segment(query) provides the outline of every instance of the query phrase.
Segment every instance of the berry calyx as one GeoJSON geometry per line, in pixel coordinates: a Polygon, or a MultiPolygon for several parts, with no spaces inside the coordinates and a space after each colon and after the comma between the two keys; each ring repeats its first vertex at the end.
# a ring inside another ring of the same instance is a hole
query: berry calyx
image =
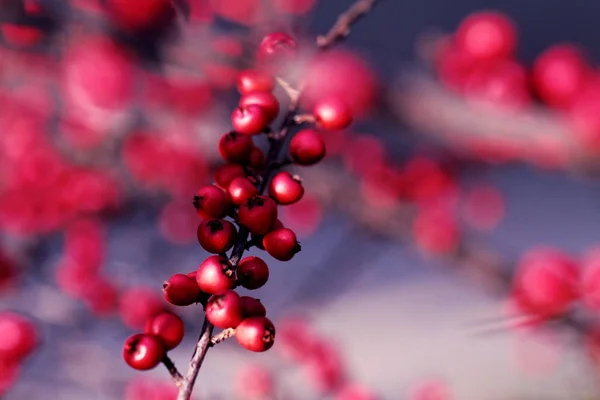
{"type": "Polygon", "coordinates": [[[231,118],[233,127],[238,133],[246,135],[255,135],[259,134],[266,129],[269,123],[269,116],[265,109],[257,105],[250,105],[246,107],[239,107],[234,110],[231,118]]]}
{"type": "Polygon", "coordinates": [[[234,328],[243,320],[243,302],[240,296],[233,290],[229,290],[225,292],[211,297],[207,303],[206,310],[206,317],[213,326],[223,329],[234,328]]]}
{"type": "Polygon", "coordinates": [[[250,180],[252,178],[240,177],[235,177],[231,182],[227,190],[233,204],[237,206],[241,206],[249,200],[259,194],[258,189],[255,183],[250,180]]]}
{"type": "Polygon", "coordinates": [[[193,271],[194,276],[192,277],[182,274],[175,274],[163,284],[163,293],[166,301],[173,305],[180,306],[188,306],[199,301],[201,292],[196,281],[195,275],[197,271],[193,271]]]}
{"type": "Polygon", "coordinates": [[[196,209],[199,216],[204,219],[211,218],[224,218],[230,210],[231,204],[229,197],[222,189],[214,185],[208,185],[199,189],[196,196],[194,197],[193,204],[196,209]]]}
{"type": "Polygon", "coordinates": [[[253,92],[271,92],[275,86],[275,81],[271,75],[261,71],[250,69],[241,72],[238,76],[237,87],[240,94],[244,95],[253,92]]]}
{"type": "Polygon", "coordinates": [[[149,370],[154,368],[161,362],[162,358],[166,355],[165,348],[161,339],[155,335],[147,334],[135,334],[126,340],[123,351],[123,357],[126,363],[131,367],[138,370],[149,370]]]}
{"type": "Polygon", "coordinates": [[[349,126],[352,122],[352,114],[350,108],[340,99],[336,97],[328,97],[317,102],[313,110],[314,115],[318,126],[324,129],[334,131],[343,129],[349,126]]]}
{"type": "Polygon", "coordinates": [[[205,293],[214,294],[221,293],[233,288],[235,284],[235,278],[229,267],[229,263],[226,257],[214,255],[216,256],[211,256],[204,260],[200,265],[196,275],[196,279],[199,289],[205,293]]]}
{"type": "Polygon", "coordinates": [[[219,151],[224,160],[230,163],[244,164],[248,161],[253,148],[253,143],[251,137],[245,135],[241,135],[234,131],[232,131],[223,135],[219,142],[219,151]]]}
{"type": "Polygon", "coordinates": [[[243,320],[236,328],[236,339],[241,346],[251,351],[258,352],[263,352],[268,350],[273,346],[275,338],[275,328],[272,322],[265,317],[251,317],[243,320]]]}
{"type": "Polygon", "coordinates": [[[293,258],[293,256],[301,250],[301,246],[297,240],[295,233],[290,229],[286,228],[280,228],[273,231],[264,236],[262,243],[265,250],[274,258],[280,261],[288,261],[293,258]]]}
{"type": "Polygon", "coordinates": [[[143,332],[157,336],[162,342],[166,350],[168,351],[178,346],[183,339],[184,335],[184,324],[180,317],[170,312],[165,312],[157,315],[148,321],[143,332]]]}
{"type": "Polygon", "coordinates": [[[298,132],[297,132],[290,142],[289,151],[289,155],[293,162],[299,165],[306,166],[314,165],[323,159],[326,154],[326,150],[325,143],[318,131],[310,129],[304,129],[298,132]]]}
{"type": "Polygon", "coordinates": [[[258,257],[253,256],[249,256],[240,261],[237,267],[237,276],[239,284],[246,289],[252,290],[260,288],[268,281],[269,275],[269,270],[267,265],[263,260],[258,257]]]}
{"type": "Polygon", "coordinates": [[[269,185],[269,194],[278,204],[287,205],[295,203],[301,199],[304,193],[304,189],[298,176],[292,176],[288,171],[281,171],[273,177],[269,185]]]}
{"type": "Polygon", "coordinates": [[[277,205],[270,197],[259,195],[250,199],[240,207],[238,216],[239,218],[239,222],[244,226],[252,233],[258,235],[264,235],[271,230],[277,218],[277,205]]]}
{"type": "Polygon", "coordinates": [[[237,239],[237,231],[234,225],[229,221],[221,219],[213,219],[211,220],[203,220],[199,225],[197,231],[197,238],[199,243],[208,253],[221,254],[232,248],[237,239]]]}

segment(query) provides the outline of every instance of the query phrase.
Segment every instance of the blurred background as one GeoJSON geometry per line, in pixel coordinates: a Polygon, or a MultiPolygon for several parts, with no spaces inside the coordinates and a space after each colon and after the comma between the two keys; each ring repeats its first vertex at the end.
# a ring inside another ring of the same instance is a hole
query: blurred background
{"type": "MultiPolygon", "coordinates": [[[[231,129],[230,114],[239,98],[236,88],[237,72],[253,66],[256,47],[265,33],[282,30],[297,36],[304,53],[288,73],[308,84],[308,98],[331,93],[345,97],[357,118],[349,130],[322,133],[328,149],[325,161],[314,167],[291,167],[303,180],[307,192],[299,203],[281,208],[280,221],[297,233],[303,249],[288,263],[279,262],[255,248],[247,254],[262,256],[270,266],[270,282],[252,294],[263,302],[278,330],[278,343],[266,354],[249,353],[230,339],[209,352],[195,388],[195,399],[585,400],[600,399],[598,380],[600,285],[600,209],[599,205],[600,95],[598,16],[600,3],[590,0],[378,1],[374,9],[356,24],[345,42],[328,52],[314,54],[315,36],[326,33],[352,0],[179,0],[163,10],[153,2],[132,1],[138,11],[118,15],[118,0],[0,0],[0,238],[0,341],[9,342],[14,333],[7,320],[18,314],[34,326],[40,345],[17,366],[0,359],[0,398],[5,399],[173,400],[175,389],[163,367],[144,373],[131,370],[122,359],[123,340],[143,327],[146,316],[164,306],[161,284],[173,274],[193,271],[208,254],[198,244],[195,232],[200,221],[190,201],[198,188],[213,181],[213,169],[224,164],[217,147],[220,136],[231,129]],[[548,275],[524,275],[541,245],[550,253],[548,275]],[[310,337],[319,349],[308,362],[298,357],[294,336],[310,337]],[[503,56],[477,54],[486,38],[506,47],[503,56]],[[575,282],[563,283],[564,263],[576,265],[575,282]],[[523,301],[532,290],[535,304],[554,304],[551,312],[523,301]],[[356,393],[341,397],[341,387],[355,387],[356,393]]],[[[186,325],[185,341],[169,355],[184,373],[204,317],[200,306],[176,308],[186,325]]],[[[274,93],[286,104],[286,93],[279,87],[274,93]]]]}

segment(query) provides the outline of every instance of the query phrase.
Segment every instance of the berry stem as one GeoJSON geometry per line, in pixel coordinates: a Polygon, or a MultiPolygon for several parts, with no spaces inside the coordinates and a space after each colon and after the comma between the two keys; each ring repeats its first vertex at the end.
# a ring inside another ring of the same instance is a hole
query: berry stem
{"type": "Polygon", "coordinates": [[[217,344],[222,342],[227,339],[234,336],[236,332],[234,328],[229,328],[222,331],[222,332],[217,335],[213,336],[211,340],[211,346],[213,346],[217,344]]]}
{"type": "Polygon", "coordinates": [[[183,377],[176,367],[171,359],[166,355],[165,355],[162,360],[163,365],[166,367],[170,374],[177,387],[181,386],[183,379],[183,377]]]}

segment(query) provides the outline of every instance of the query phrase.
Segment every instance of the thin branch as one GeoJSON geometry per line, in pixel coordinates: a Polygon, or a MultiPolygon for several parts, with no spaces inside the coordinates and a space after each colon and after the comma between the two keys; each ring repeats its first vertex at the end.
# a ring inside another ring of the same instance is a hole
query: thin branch
{"type": "Polygon", "coordinates": [[[202,363],[206,355],[211,340],[212,332],[214,328],[212,324],[211,325],[205,317],[200,336],[190,363],[186,376],[179,387],[179,391],[177,400],[189,400],[191,397],[193,388],[202,363]]]}
{"type": "Polygon", "coordinates": [[[222,342],[229,338],[235,336],[235,332],[236,332],[234,328],[229,328],[224,330],[219,334],[215,336],[211,339],[211,346],[213,346],[222,342]]]}
{"type": "Polygon", "coordinates": [[[361,18],[371,11],[378,0],[357,0],[348,10],[340,15],[333,27],[324,35],[317,36],[317,46],[322,49],[325,49],[344,39],[350,34],[351,26],[357,22],[361,18]]]}
{"type": "Polygon", "coordinates": [[[178,388],[182,383],[183,379],[183,377],[178,370],[171,359],[166,355],[162,358],[162,362],[165,366],[169,372],[172,377],[172,378],[178,388]]]}

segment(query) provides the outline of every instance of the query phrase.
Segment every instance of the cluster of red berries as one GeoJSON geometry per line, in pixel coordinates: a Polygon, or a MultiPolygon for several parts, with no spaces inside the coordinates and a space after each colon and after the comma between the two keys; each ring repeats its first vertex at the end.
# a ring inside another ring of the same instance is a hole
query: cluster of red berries
{"type": "MultiPolygon", "coordinates": [[[[265,251],[279,261],[289,261],[300,249],[295,233],[284,226],[278,218],[278,205],[289,205],[298,202],[305,192],[299,178],[286,171],[277,171],[283,164],[292,163],[303,166],[317,164],[325,155],[325,145],[320,132],[313,129],[301,129],[290,139],[287,154],[284,139],[270,129],[270,125],[280,114],[280,102],[272,93],[276,83],[272,75],[274,69],[296,54],[296,42],[288,35],[280,32],[267,35],[260,44],[257,54],[259,69],[242,71],[238,78],[238,89],[241,95],[239,104],[232,114],[232,124],[236,130],[223,134],[218,143],[219,153],[227,163],[214,172],[215,184],[202,187],[196,193],[193,204],[202,220],[197,228],[197,239],[203,249],[212,254],[201,263],[197,271],[172,276],[163,286],[164,298],[175,306],[186,306],[196,303],[203,304],[207,319],[215,328],[234,329],[237,341],[248,350],[260,352],[270,349],[274,345],[275,327],[266,316],[266,309],[259,300],[248,296],[240,296],[234,289],[238,286],[251,290],[261,288],[269,279],[269,268],[264,260],[254,255],[240,259],[244,250],[254,246],[265,251]],[[267,135],[272,143],[267,157],[251,138],[260,134],[267,135]],[[225,256],[232,249],[231,257],[225,256]],[[279,159],[286,154],[285,160],[279,159]]],[[[169,327],[167,322],[148,322],[154,328],[130,337],[125,344],[124,357],[128,364],[137,369],[150,369],[160,363],[166,352],[178,344],[183,334],[183,329],[176,328],[176,340],[166,341],[163,332],[169,327]]],[[[326,97],[315,104],[311,118],[319,129],[334,130],[346,128],[352,121],[351,111],[340,98],[326,97]]],[[[287,116],[283,123],[286,130],[296,123],[287,116]]]]}
{"type": "Polygon", "coordinates": [[[436,56],[436,67],[440,80],[450,88],[470,98],[497,106],[518,110],[522,110],[533,104],[534,98],[564,116],[566,122],[572,124],[574,133],[583,145],[587,145],[596,149],[600,148],[600,119],[596,111],[600,104],[600,80],[597,72],[583,50],[575,44],[565,43],[556,44],[547,49],[536,58],[531,68],[527,68],[515,58],[518,36],[514,22],[508,16],[496,11],[481,11],[470,14],[462,21],[453,35],[443,41],[436,56]]]}
{"type": "Polygon", "coordinates": [[[0,339],[0,397],[6,392],[18,378],[21,364],[27,357],[31,355],[39,343],[39,335],[36,327],[31,321],[21,315],[10,312],[0,312],[0,329],[2,341],[0,339]]]}
{"type": "Polygon", "coordinates": [[[566,253],[550,247],[539,247],[526,252],[520,259],[513,282],[512,293],[512,298],[520,311],[531,316],[533,323],[545,322],[549,319],[563,316],[572,309],[578,299],[590,312],[595,312],[600,309],[600,251],[596,248],[591,250],[579,261],[566,253]]]}

